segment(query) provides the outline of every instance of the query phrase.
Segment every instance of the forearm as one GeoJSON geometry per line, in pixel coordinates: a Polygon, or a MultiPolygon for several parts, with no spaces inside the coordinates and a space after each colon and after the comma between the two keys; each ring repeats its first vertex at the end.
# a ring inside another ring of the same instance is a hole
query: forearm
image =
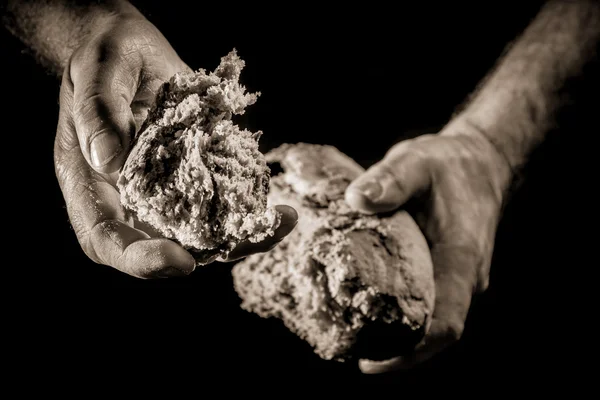
{"type": "Polygon", "coordinates": [[[100,30],[107,29],[119,16],[140,16],[135,7],[123,0],[99,1],[69,0],[9,0],[5,2],[2,18],[3,25],[15,36],[20,39],[42,64],[49,68],[55,74],[60,76],[72,53],[78,46],[100,30]]]}
{"type": "Polygon", "coordinates": [[[587,66],[598,58],[597,49],[600,43],[600,1],[552,1],[548,2],[495,68],[482,83],[467,105],[442,131],[456,133],[462,129],[453,129],[458,125],[485,135],[507,161],[512,171],[517,172],[525,165],[530,154],[545,138],[556,122],[556,117],[562,107],[571,101],[570,84],[572,80],[579,77],[587,66]]]}

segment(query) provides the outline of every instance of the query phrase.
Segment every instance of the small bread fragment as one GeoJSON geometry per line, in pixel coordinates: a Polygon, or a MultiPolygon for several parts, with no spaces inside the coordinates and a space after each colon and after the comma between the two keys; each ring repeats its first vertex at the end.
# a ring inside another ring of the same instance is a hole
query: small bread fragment
{"type": "Polygon", "coordinates": [[[309,343],[322,359],[342,361],[355,358],[380,359],[409,350],[423,337],[430,325],[434,302],[433,268],[427,242],[409,213],[402,211],[386,217],[368,216],[352,211],[344,201],[344,192],[349,183],[365,171],[362,167],[332,146],[299,143],[282,145],[266,155],[268,162],[280,164],[284,172],[271,178],[268,203],[291,205],[299,214],[298,225],[277,247],[267,253],[251,255],[233,267],[234,287],[241,299],[241,308],[265,318],[279,318],[290,330],[309,343]]]}
{"type": "Polygon", "coordinates": [[[259,151],[258,141],[262,133],[240,129],[232,120],[233,115],[243,114],[247,106],[254,103],[260,93],[248,94],[238,80],[245,64],[234,50],[223,58],[214,72],[207,73],[203,70],[177,73],[160,88],[155,102],[133,144],[132,149],[122,169],[117,183],[123,206],[134,214],[140,221],[149,225],[165,237],[176,241],[193,254],[198,265],[209,263],[219,257],[224,258],[242,240],[257,242],[273,234],[280,221],[280,216],[274,208],[266,208],[270,174],[264,155],[259,151]]]}

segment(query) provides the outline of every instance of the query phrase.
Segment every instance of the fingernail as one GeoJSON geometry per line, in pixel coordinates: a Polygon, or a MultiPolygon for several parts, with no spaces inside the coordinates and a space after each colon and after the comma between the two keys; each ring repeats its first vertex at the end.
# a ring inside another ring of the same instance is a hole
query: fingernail
{"type": "Polygon", "coordinates": [[[365,182],[357,185],[353,187],[353,189],[362,193],[363,195],[371,200],[376,200],[382,195],[383,189],[381,185],[377,182],[371,182],[365,182]]]}
{"type": "Polygon", "coordinates": [[[171,267],[167,267],[169,268],[164,269],[157,273],[156,277],[157,276],[161,278],[182,277],[187,276],[187,274],[183,271],[179,269],[171,267]]]}
{"type": "Polygon", "coordinates": [[[105,133],[101,133],[94,138],[90,146],[91,160],[94,167],[102,167],[111,161],[121,150],[121,145],[120,138],[114,134],[105,133]]]}

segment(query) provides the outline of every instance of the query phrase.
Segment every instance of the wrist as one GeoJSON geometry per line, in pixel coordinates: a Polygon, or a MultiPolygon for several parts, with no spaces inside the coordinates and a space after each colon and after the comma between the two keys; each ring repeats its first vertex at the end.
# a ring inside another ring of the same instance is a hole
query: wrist
{"type": "Polygon", "coordinates": [[[90,2],[73,2],[64,0],[50,1],[36,1],[24,2],[16,0],[10,0],[6,4],[2,21],[7,30],[21,41],[36,60],[56,75],[61,76],[73,52],[79,47],[101,32],[106,32],[117,23],[121,23],[126,20],[143,19],[142,14],[131,4],[124,0],[109,0],[90,2]]]}
{"type": "Polygon", "coordinates": [[[454,137],[464,142],[466,149],[475,154],[475,158],[486,165],[486,168],[482,168],[482,171],[489,171],[489,179],[498,194],[502,199],[506,199],[508,193],[517,175],[510,162],[501,148],[495,144],[493,140],[490,140],[490,134],[484,130],[478,125],[464,116],[460,116],[450,121],[442,130],[439,134],[446,137],[454,137]]]}

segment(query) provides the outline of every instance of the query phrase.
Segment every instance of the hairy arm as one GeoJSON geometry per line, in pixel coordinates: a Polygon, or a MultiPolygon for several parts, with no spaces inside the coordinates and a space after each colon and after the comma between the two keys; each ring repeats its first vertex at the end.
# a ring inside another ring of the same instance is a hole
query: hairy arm
{"type": "Polygon", "coordinates": [[[508,163],[513,173],[519,173],[526,163],[531,152],[544,141],[546,134],[554,127],[559,110],[571,100],[572,81],[581,77],[586,68],[598,60],[598,48],[600,44],[600,0],[551,0],[544,5],[536,17],[519,38],[511,45],[494,70],[484,79],[463,110],[444,128],[442,133],[454,134],[462,129],[455,129],[457,123],[486,136],[508,163]]]}
{"type": "Polygon", "coordinates": [[[349,186],[345,198],[353,208],[370,213],[388,212],[404,206],[411,199],[420,199],[412,204],[411,211],[429,242],[434,269],[436,298],[431,325],[424,339],[411,353],[383,361],[360,360],[360,369],[367,373],[378,373],[400,368],[409,368],[426,360],[461,338],[473,296],[484,291],[488,287],[497,226],[512,189],[520,183],[520,171],[532,157],[532,153],[547,137],[562,120],[558,118],[579,95],[583,76],[595,79],[597,71],[597,50],[600,39],[600,0],[561,1],[549,0],[516,41],[511,45],[466,104],[439,133],[402,141],[391,148],[382,160],[372,166],[349,186]]]}
{"type": "Polygon", "coordinates": [[[94,1],[78,0],[7,0],[2,2],[2,22],[6,29],[23,42],[26,47],[34,54],[38,62],[43,65],[56,75],[60,77],[73,52],[83,43],[87,42],[94,35],[110,27],[119,17],[141,15],[129,2],[122,0],[98,0],[94,1]]]}

